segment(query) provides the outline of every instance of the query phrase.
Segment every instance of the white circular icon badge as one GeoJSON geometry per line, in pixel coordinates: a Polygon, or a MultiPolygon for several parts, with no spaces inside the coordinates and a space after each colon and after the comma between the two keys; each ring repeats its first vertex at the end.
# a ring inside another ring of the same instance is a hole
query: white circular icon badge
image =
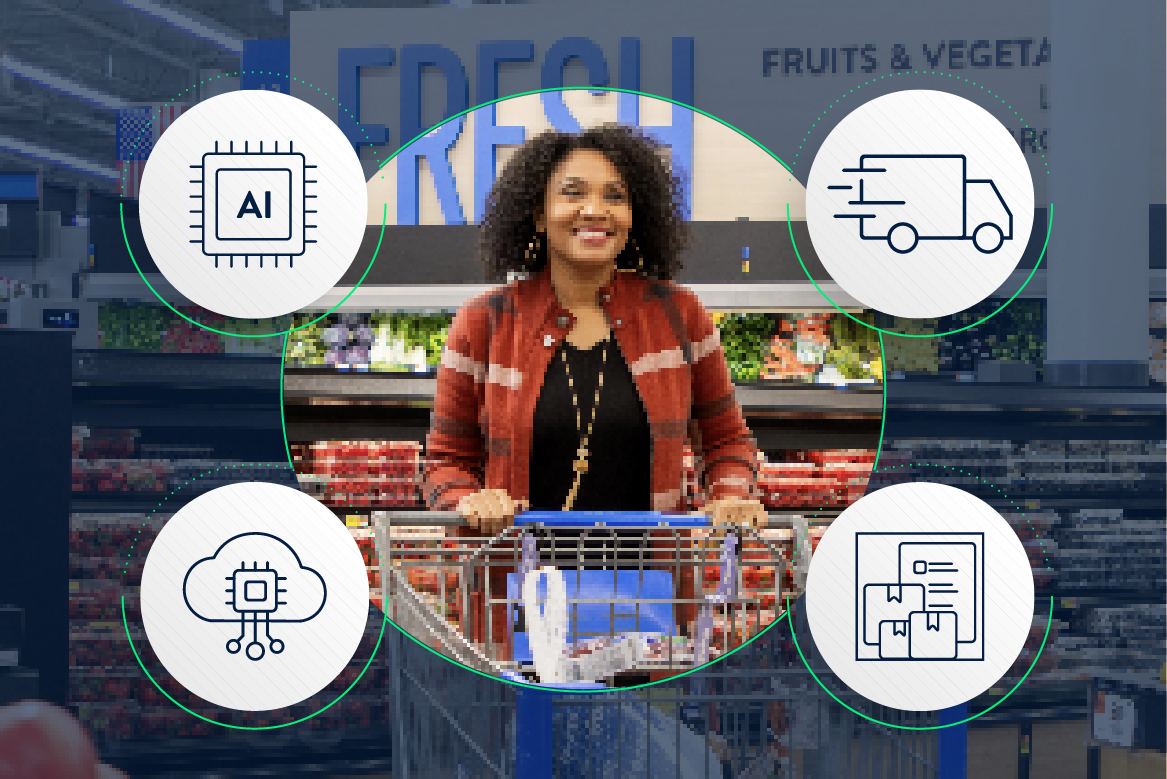
{"type": "Polygon", "coordinates": [[[814,158],[807,185],[806,208],[808,230],[821,263],[841,287],[868,306],[891,315],[914,318],[937,317],[963,311],[989,296],[1004,283],[1023,255],[1032,229],[1034,198],[1030,169],[1016,139],[988,111],[965,99],[940,91],[910,90],[882,96],[853,110],[833,129],[814,158]]]}
{"type": "Polygon", "coordinates": [[[844,511],[829,527],[813,555],[806,585],[807,615],[814,641],[832,671],[853,690],[879,704],[910,711],[938,710],[965,702],[987,690],[1007,672],[1021,652],[1033,621],[1034,588],[1029,559],[1017,535],[1002,516],[981,499],[951,486],[922,482],[887,487],[867,495],[844,511]]]}
{"type": "Polygon", "coordinates": [[[257,90],[224,93],[193,106],[170,126],[153,147],[141,181],[140,216],[143,235],[152,258],[167,280],[191,301],[222,315],[245,318],[266,318],[291,313],[315,301],[335,285],[354,259],[366,229],[367,191],[362,168],[350,142],[329,118],[308,103],[281,93],[257,90]]]}
{"type": "Polygon", "coordinates": [[[298,703],[323,689],[345,669],[360,643],[368,616],[369,589],[364,560],[350,533],[325,506],[296,489],[256,482],[225,486],[200,496],[177,512],[163,527],[147,555],[141,586],[142,615],[149,643],[168,672],[187,689],[211,703],[239,710],[270,711],[298,703]]]}

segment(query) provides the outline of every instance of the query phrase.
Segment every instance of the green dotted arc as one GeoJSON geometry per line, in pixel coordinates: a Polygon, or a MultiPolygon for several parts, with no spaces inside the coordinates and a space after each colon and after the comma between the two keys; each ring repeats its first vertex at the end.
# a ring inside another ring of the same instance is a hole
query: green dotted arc
{"type": "MultiPolygon", "coordinates": [[[[211,724],[238,730],[274,730],[303,722],[328,710],[348,694],[361,680],[376,656],[385,632],[387,616],[383,618],[377,642],[359,675],[337,698],[317,711],[290,722],[268,726],[243,726],[220,722],[204,716],[188,708],[171,696],[154,678],[145,665],[131,637],[125,607],[125,595],[121,599],[121,608],[124,628],[127,640],[138,664],[151,682],[165,697],[181,709],[195,717],[211,724]]],[[[223,470],[225,466],[220,466],[187,480],[168,493],[149,514],[154,515],[172,497],[180,490],[192,485],[201,479],[223,470]]],[[[227,468],[243,468],[260,465],[258,463],[240,463],[227,468]]],[[[387,614],[387,599],[383,608],[383,614],[387,614]]],[[[142,528],[146,527],[148,523],[142,522],[142,528]]],[[[128,569],[123,569],[124,576],[128,569]]],[[[140,528],[137,533],[142,534],[140,528]]]]}
{"type": "MultiPolygon", "coordinates": [[[[818,684],[834,700],[849,711],[860,717],[876,724],[895,729],[918,731],[927,731],[940,730],[968,723],[986,714],[1001,704],[1015,692],[1033,671],[1044,649],[1052,623],[1052,616],[1054,599],[1051,595],[1045,634],[1039,649],[1029,668],[1019,681],[999,700],[979,713],[956,722],[933,726],[907,726],[881,721],[855,709],[843,701],[825,685],[810,666],[798,643],[793,626],[793,621],[790,620],[791,636],[799,655],[808,671],[818,684]]],[[[787,616],[789,612],[789,598],[787,598],[787,616]]]]}

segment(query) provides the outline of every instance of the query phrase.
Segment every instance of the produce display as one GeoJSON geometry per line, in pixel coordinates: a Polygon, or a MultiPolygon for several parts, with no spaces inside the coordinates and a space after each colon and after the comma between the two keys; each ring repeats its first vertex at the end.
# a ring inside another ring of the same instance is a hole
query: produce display
{"type": "Polygon", "coordinates": [[[950,335],[931,338],[888,337],[884,339],[888,371],[898,373],[972,373],[984,360],[1023,361],[1034,364],[1040,377],[1045,354],[1045,300],[1015,300],[999,313],[973,327],[967,327],[999,309],[1003,301],[990,300],[966,311],[939,319],[909,320],[878,314],[873,318],[876,325],[891,331],[913,335],[928,335],[966,328],[950,335]]]}
{"type": "MultiPolygon", "coordinates": [[[[431,314],[375,313],[367,314],[333,314],[290,334],[287,345],[286,367],[329,367],[344,371],[401,372],[426,372],[437,368],[453,314],[439,312],[431,314]]],[[[296,326],[311,322],[315,315],[297,315],[296,326]]]]}
{"type": "Polygon", "coordinates": [[[721,332],[721,341],[734,382],[770,380],[838,385],[875,383],[882,380],[883,361],[878,336],[875,332],[839,313],[760,314],[721,314],[713,316],[721,332]]]}
{"type": "Polygon", "coordinates": [[[322,441],[322,442],[290,444],[292,459],[302,489],[327,505],[342,506],[378,506],[408,508],[420,505],[420,496],[417,480],[419,474],[421,445],[412,441],[322,441]]]}
{"type": "Polygon", "coordinates": [[[758,481],[763,503],[773,509],[793,509],[844,508],[864,496],[876,455],[875,449],[845,449],[841,450],[813,450],[792,452],[789,461],[761,462],[758,481]]]}
{"type": "MultiPolygon", "coordinates": [[[[731,376],[735,382],[753,382],[761,379],[815,382],[834,384],[871,383],[882,380],[882,363],[878,339],[873,332],[836,313],[796,315],[713,313],[713,319],[718,325],[731,376]]],[[[292,368],[327,367],[342,371],[401,372],[423,372],[436,370],[453,316],[450,312],[428,314],[334,314],[289,334],[285,365],[292,368]]],[[[295,327],[311,322],[315,315],[297,315],[295,327]]]]}
{"type": "Polygon", "coordinates": [[[264,338],[250,338],[227,336],[205,329],[209,327],[229,333],[261,334],[285,331],[290,325],[290,317],[256,320],[224,317],[196,306],[180,306],[176,309],[205,328],[189,322],[161,304],[134,304],[111,302],[100,304],[98,311],[98,348],[186,354],[244,354],[279,357],[283,344],[283,335],[264,338]]]}
{"type": "MultiPolygon", "coordinates": [[[[418,484],[424,457],[421,444],[413,441],[327,441],[290,444],[293,463],[302,489],[328,506],[424,508],[418,484]]],[[[763,503],[774,509],[840,508],[849,505],[864,494],[876,454],[874,449],[844,449],[840,450],[793,450],[785,454],[790,461],[768,462],[760,452],[759,486],[763,503]]],[[[706,506],[707,496],[699,484],[695,457],[690,446],[685,443],[682,460],[687,504],[692,511],[706,506]]]]}

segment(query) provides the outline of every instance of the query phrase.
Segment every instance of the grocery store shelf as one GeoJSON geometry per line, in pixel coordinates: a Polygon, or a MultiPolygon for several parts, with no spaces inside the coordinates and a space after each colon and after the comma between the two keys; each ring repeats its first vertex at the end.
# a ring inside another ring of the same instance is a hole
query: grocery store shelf
{"type": "MultiPolygon", "coordinates": [[[[285,397],[323,397],[365,399],[387,399],[413,401],[432,401],[436,386],[436,378],[413,376],[409,374],[324,372],[314,369],[287,369],[284,382],[285,397]]],[[[879,414],[882,408],[882,386],[864,386],[839,389],[827,386],[763,383],[736,387],[738,402],[747,413],[751,409],[879,414]]]]}
{"type": "MultiPolygon", "coordinates": [[[[484,284],[391,286],[365,284],[353,291],[352,287],[336,287],[304,309],[311,311],[325,311],[334,307],[352,291],[352,296],[339,307],[341,311],[366,312],[376,310],[442,309],[453,310],[461,306],[464,302],[497,286],[484,284]]],[[[707,309],[741,311],[796,311],[835,310],[810,281],[777,283],[732,283],[681,284],[694,292],[707,309]]],[[[849,310],[863,310],[865,306],[833,282],[819,282],[822,289],[840,306],[849,310]]]]}
{"type": "Polygon", "coordinates": [[[906,406],[917,404],[942,407],[950,411],[991,410],[984,407],[1027,409],[1112,409],[1117,408],[1158,411],[1164,411],[1162,387],[1117,388],[1066,386],[1040,383],[1001,384],[932,380],[888,381],[888,406],[906,406]]]}
{"type": "Polygon", "coordinates": [[[197,493],[184,496],[172,495],[167,499],[168,492],[143,492],[139,493],[125,492],[76,492],[71,494],[70,513],[109,513],[113,514],[130,513],[136,514],[150,512],[156,510],[168,514],[173,513],[197,497],[197,493]]]}
{"type": "MultiPolygon", "coordinates": [[[[807,311],[833,308],[808,280],[782,283],[685,284],[697,294],[706,308],[717,310],[788,310],[807,311]]],[[[436,309],[455,310],[468,299],[493,287],[485,284],[379,285],[366,284],[361,286],[341,307],[342,311],[367,312],[377,309],[385,310],[436,309]]],[[[89,274],[84,295],[89,300],[136,300],[158,302],[138,274],[89,274]]],[[[145,274],[157,293],[171,303],[185,305],[191,302],[175,289],[159,274],[145,274]]],[[[833,282],[820,282],[823,291],[843,308],[859,310],[866,307],[833,282]]],[[[352,287],[339,285],[303,310],[326,312],[352,291],[352,287]]],[[[1045,298],[1047,293],[1047,271],[1040,267],[1018,297],[1022,299],[1045,298]]],[[[990,297],[1009,297],[1020,288],[1030,274],[1030,269],[1017,269],[990,297]]],[[[1167,293],[1167,271],[1152,268],[1149,272],[1151,298],[1163,298],[1167,293]]]]}
{"type": "Polygon", "coordinates": [[[73,351],[73,381],[74,385],[119,384],[213,387],[259,387],[270,389],[278,386],[281,364],[279,357],[221,354],[180,354],[97,349],[73,351]]]}

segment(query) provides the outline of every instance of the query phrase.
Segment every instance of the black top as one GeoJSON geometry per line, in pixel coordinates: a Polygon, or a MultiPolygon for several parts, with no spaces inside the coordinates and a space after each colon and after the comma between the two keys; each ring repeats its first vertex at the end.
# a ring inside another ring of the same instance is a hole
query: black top
{"type": "Polygon", "coordinates": [[[562,356],[566,354],[580,408],[580,427],[586,432],[591,415],[603,350],[607,350],[598,414],[589,444],[588,471],[584,473],[572,509],[642,511],[651,509],[650,436],[648,417],[628,366],[615,339],[610,338],[582,351],[563,340],[547,369],[533,417],[533,437],[530,461],[530,502],[533,509],[560,510],[574,481],[573,464],[579,447],[580,435],[576,428],[574,407],[562,356]]]}

